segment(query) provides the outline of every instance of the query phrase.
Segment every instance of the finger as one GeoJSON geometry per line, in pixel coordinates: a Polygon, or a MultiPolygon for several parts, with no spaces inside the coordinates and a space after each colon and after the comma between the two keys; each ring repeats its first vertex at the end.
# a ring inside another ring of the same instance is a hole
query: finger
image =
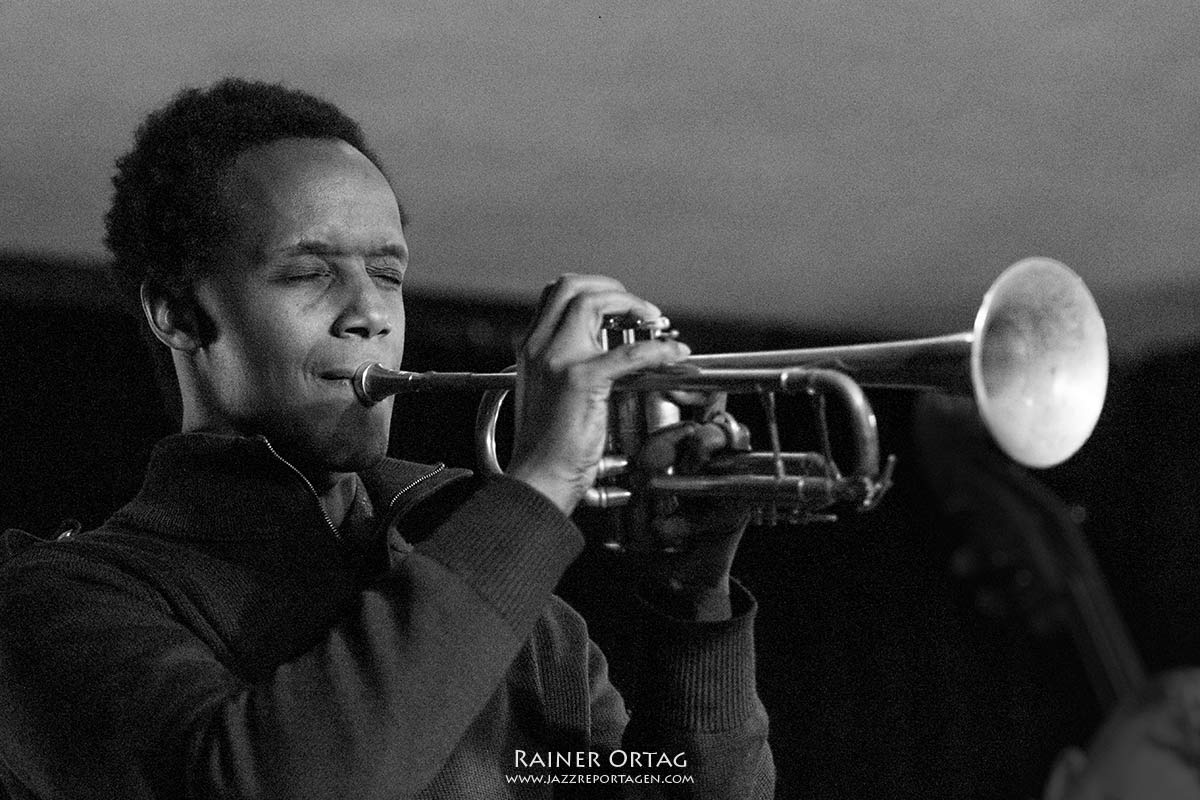
{"type": "Polygon", "coordinates": [[[608,276],[564,273],[544,286],[534,317],[539,317],[548,312],[558,317],[572,297],[579,292],[594,288],[605,290],[625,291],[624,286],[618,281],[608,276]]]}
{"type": "Polygon", "coordinates": [[[710,419],[714,416],[720,414],[725,413],[727,407],[728,393],[723,391],[709,392],[705,410],[705,418],[710,419]]]}
{"type": "Polygon", "coordinates": [[[714,454],[736,447],[738,443],[731,440],[731,432],[726,426],[712,423],[681,422],[655,431],[646,441],[636,457],[640,468],[653,471],[660,471],[674,465],[680,474],[693,474],[701,471],[714,454]]]}
{"type": "Polygon", "coordinates": [[[604,351],[582,363],[580,367],[585,369],[590,377],[589,383],[594,385],[600,382],[613,382],[627,375],[676,364],[691,354],[690,348],[684,343],[674,340],[646,340],[620,346],[608,351],[604,351]]]}
{"type": "Polygon", "coordinates": [[[696,474],[702,472],[715,453],[728,449],[730,442],[725,428],[709,423],[697,425],[690,431],[689,435],[677,444],[675,463],[677,471],[681,474],[696,474]]]}
{"type": "Polygon", "coordinates": [[[657,306],[626,291],[620,282],[604,276],[572,276],[563,277],[551,292],[544,308],[527,341],[527,346],[535,352],[560,333],[564,326],[570,327],[569,336],[584,336],[599,343],[602,324],[605,317],[626,317],[645,320],[662,318],[662,313],[657,306]]]}
{"type": "Polygon", "coordinates": [[[719,390],[675,389],[665,392],[666,399],[679,406],[696,410],[695,418],[707,421],[720,414],[725,413],[727,405],[727,392],[719,390]]]}
{"type": "Polygon", "coordinates": [[[686,442],[686,454],[689,460],[693,462],[692,467],[698,468],[704,465],[711,457],[715,453],[728,448],[730,444],[728,433],[724,427],[710,423],[704,423],[696,428],[686,442]]]}
{"type": "Polygon", "coordinates": [[[554,335],[559,328],[563,318],[573,301],[582,294],[598,292],[625,292],[624,286],[618,281],[606,276],[590,275],[564,274],[546,287],[525,343],[526,348],[535,352],[541,349],[554,335]]]}
{"type": "Polygon", "coordinates": [[[710,405],[710,399],[713,393],[708,391],[687,389],[689,390],[674,389],[665,392],[666,398],[676,405],[692,409],[698,408],[707,410],[710,405]]]}
{"type": "Polygon", "coordinates": [[[599,341],[598,335],[602,329],[605,319],[611,317],[627,317],[637,319],[657,319],[663,315],[657,306],[624,290],[607,290],[593,289],[575,295],[568,304],[563,314],[559,329],[567,335],[589,338],[599,341]]]}
{"type": "Polygon", "coordinates": [[[652,436],[648,437],[636,456],[639,468],[651,471],[662,471],[674,464],[680,443],[687,439],[699,425],[693,422],[683,422],[654,431],[652,436]]]}

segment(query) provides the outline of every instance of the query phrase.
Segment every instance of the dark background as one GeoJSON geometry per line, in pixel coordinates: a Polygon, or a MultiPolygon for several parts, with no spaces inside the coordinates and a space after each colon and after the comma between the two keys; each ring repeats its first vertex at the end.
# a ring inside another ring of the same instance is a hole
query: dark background
{"type": "MultiPolygon", "coordinates": [[[[883,449],[899,456],[896,486],[877,511],[830,525],[750,529],[734,570],[760,601],[757,629],[761,694],[770,712],[781,797],[1018,797],[1037,794],[1048,764],[1061,746],[1085,740],[1102,714],[1071,641],[1060,625],[1036,632],[1032,613],[987,614],[981,608],[981,580],[963,580],[949,565],[970,536],[957,521],[940,513],[914,440],[914,421],[920,413],[912,396],[892,391],[871,392],[880,420],[883,449]]],[[[0,370],[5,382],[0,408],[1,528],[15,526],[48,536],[67,516],[93,526],[136,491],[147,454],[155,439],[170,431],[134,321],[120,313],[96,264],[12,255],[0,262],[0,370]]],[[[1196,476],[1198,436],[1192,400],[1200,383],[1200,346],[1127,357],[1114,364],[1109,401],[1094,437],[1071,462],[1037,476],[1060,495],[1078,519],[1146,663],[1153,669],[1200,661],[1196,579],[1200,558],[1196,476]]],[[[408,296],[407,368],[494,370],[507,364],[530,309],[519,305],[416,293],[408,296]]],[[[620,591],[631,569],[626,560],[592,547],[566,577],[561,590],[585,612],[619,679],[638,645],[623,623],[620,591]]],[[[393,450],[400,456],[470,465],[475,397],[408,398],[399,403],[393,450]]],[[[800,330],[724,319],[674,319],[696,352],[802,347],[853,340],[847,332],[800,330]]],[[[603,529],[603,520],[583,520],[589,530],[603,529]]]]}

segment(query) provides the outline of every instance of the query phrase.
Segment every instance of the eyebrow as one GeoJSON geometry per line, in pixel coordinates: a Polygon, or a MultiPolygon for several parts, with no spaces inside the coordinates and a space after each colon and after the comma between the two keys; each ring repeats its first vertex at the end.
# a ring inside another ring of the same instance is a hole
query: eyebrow
{"type": "MultiPolygon", "coordinates": [[[[282,255],[312,255],[331,256],[344,255],[358,252],[331,245],[330,243],[318,240],[302,240],[295,244],[277,251],[282,255]]],[[[397,243],[389,243],[369,249],[363,254],[369,257],[388,256],[403,260],[408,257],[408,251],[406,247],[397,243]]]]}

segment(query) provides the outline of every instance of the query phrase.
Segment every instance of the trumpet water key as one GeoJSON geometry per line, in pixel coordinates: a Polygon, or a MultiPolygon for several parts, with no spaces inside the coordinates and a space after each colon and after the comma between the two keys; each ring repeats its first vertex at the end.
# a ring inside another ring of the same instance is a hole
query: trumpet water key
{"type": "MultiPolygon", "coordinates": [[[[1104,321],[1083,281],[1063,263],[1041,257],[1024,259],[1007,268],[988,289],[970,331],[930,338],[845,346],[691,356],[673,367],[639,372],[614,384],[609,452],[603,457],[597,483],[583,500],[588,506],[609,507],[631,503],[638,495],[735,497],[756,505],[763,522],[822,520],[843,508],[872,509],[889,486],[893,458],[880,459],[876,419],[862,387],[898,388],[972,396],[981,418],[997,445],[1014,460],[1029,467],[1049,467],[1070,458],[1090,436],[1104,403],[1109,367],[1104,321]],[[708,464],[701,475],[682,475],[670,470],[640,475],[634,457],[644,438],[676,418],[659,399],[663,393],[683,391],[751,393],[763,398],[769,450],[731,452],[708,464]],[[788,452],[782,448],[775,412],[775,395],[801,393],[813,397],[821,446],[818,452],[788,452]],[[828,401],[844,409],[852,455],[839,466],[832,454],[824,410],[828,401]]],[[[503,398],[515,385],[514,373],[454,373],[393,371],[376,364],[363,364],[356,372],[353,387],[365,405],[401,392],[484,391],[476,423],[476,449],[482,470],[501,472],[496,453],[496,425],[503,398]]],[[[666,320],[613,322],[626,342],[640,335],[673,335],[666,320]]]]}

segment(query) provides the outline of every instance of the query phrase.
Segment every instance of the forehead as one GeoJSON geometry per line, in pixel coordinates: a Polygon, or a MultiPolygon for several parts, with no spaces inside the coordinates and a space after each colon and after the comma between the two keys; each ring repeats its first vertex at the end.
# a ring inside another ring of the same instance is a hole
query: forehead
{"type": "Polygon", "coordinates": [[[331,139],[285,139],[248,149],[237,157],[226,174],[223,191],[227,205],[234,215],[237,238],[254,247],[272,249],[308,239],[339,247],[395,245],[404,242],[398,203],[386,178],[366,156],[344,141],[331,139]]]}

